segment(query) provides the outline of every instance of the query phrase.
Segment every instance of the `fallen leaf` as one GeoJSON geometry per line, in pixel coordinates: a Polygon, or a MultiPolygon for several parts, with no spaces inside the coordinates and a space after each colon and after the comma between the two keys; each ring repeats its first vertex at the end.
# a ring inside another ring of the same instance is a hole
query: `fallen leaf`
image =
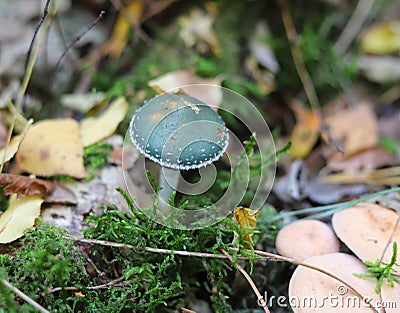
{"type": "Polygon", "coordinates": [[[106,96],[103,92],[97,92],[96,93],[78,94],[66,94],[61,97],[60,101],[63,106],[83,113],[86,113],[94,107],[98,105],[105,100],[106,96]]]}
{"type": "Polygon", "coordinates": [[[29,121],[23,130],[21,134],[16,136],[12,137],[8,145],[7,145],[1,149],[0,150],[0,164],[4,162],[4,163],[9,161],[17,152],[21,143],[30,127],[31,121],[29,121]]]}
{"type": "Polygon", "coordinates": [[[78,202],[75,195],[73,191],[67,187],[64,186],[59,183],[54,183],[54,188],[52,192],[44,198],[44,202],[46,203],[59,204],[77,204],[78,202]]]}
{"type": "Polygon", "coordinates": [[[374,54],[389,54],[394,53],[400,50],[400,22],[396,21],[390,21],[374,25],[366,30],[363,35],[361,42],[361,47],[364,52],[374,54]]]}
{"type": "Polygon", "coordinates": [[[257,210],[252,210],[248,208],[238,207],[234,209],[234,216],[236,221],[240,227],[241,228],[247,228],[248,233],[245,235],[243,239],[251,243],[251,245],[255,245],[252,239],[253,235],[253,230],[255,229],[257,222],[257,217],[259,216],[260,212],[257,210]]]}
{"type": "Polygon", "coordinates": [[[219,54],[220,50],[217,38],[213,29],[213,23],[218,14],[218,10],[214,3],[208,2],[205,5],[206,10],[198,8],[193,8],[187,15],[183,16],[178,20],[181,27],[180,36],[188,48],[189,47],[196,47],[201,52],[205,53],[209,47],[214,54],[219,54]]]}
{"type": "Polygon", "coordinates": [[[332,138],[339,143],[343,148],[346,157],[363,150],[369,149],[378,146],[378,129],[376,117],[370,105],[363,103],[355,107],[344,110],[331,116],[327,116],[325,120],[330,132],[332,138]]]}
{"type": "Polygon", "coordinates": [[[221,77],[211,78],[213,79],[207,79],[197,76],[192,72],[188,70],[178,70],[180,71],[170,72],[165,74],[147,83],[159,94],[176,89],[177,92],[180,89],[188,95],[198,99],[211,106],[217,109],[220,105],[222,100],[222,89],[215,86],[220,86],[222,79],[221,77]]]}
{"type": "Polygon", "coordinates": [[[20,146],[16,156],[17,163],[20,168],[30,173],[40,176],[67,175],[78,178],[88,177],[83,165],[83,149],[82,142],[79,130],[79,125],[74,119],[55,119],[53,120],[46,120],[40,121],[31,126],[20,146]]]}
{"type": "Polygon", "coordinates": [[[397,56],[383,55],[385,56],[366,55],[358,57],[357,64],[358,68],[370,81],[379,83],[398,82],[400,79],[400,58],[397,56]]]}
{"type": "Polygon", "coordinates": [[[11,195],[9,203],[9,208],[1,215],[0,220],[0,243],[8,243],[13,241],[23,236],[25,231],[33,226],[36,219],[40,214],[40,207],[43,201],[40,196],[37,195],[27,196],[23,198],[19,198],[17,199],[16,195],[11,195]]]}
{"type": "Polygon", "coordinates": [[[144,1],[140,0],[132,0],[125,8],[121,8],[120,13],[115,23],[111,37],[105,45],[103,49],[105,54],[109,54],[115,59],[119,58],[128,41],[129,36],[128,36],[132,25],[137,27],[140,23],[141,17],[143,13],[144,9],[144,1]]]}
{"type": "Polygon", "coordinates": [[[87,118],[81,121],[80,126],[80,131],[81,133],[83,146],[86,147],[96,143],[110,136],[114,133],[118,126],[121,121],[125,118],[128,108],[128,104],[124,97],[119,97],[113,101],[104,113],[98,117],[94,118],[93,117],[87,118]]]}
{"type": "Polygon", "coordinates": [[[312,111],[308,111],[298,104],[294,104],[292,107],[296,117],[296,124],[292,132],[289,140],[292,144],[289,152],[292,158],[303,158],[307,156],[311,151],[317,141],[318,140],[322,124],[319,115],[312,111]]]}
{"type": "Polygon", "coordinates": [[[366,184],[356,184],[352,185],[346,184],[330,184],[321,182],[318,176],[308,181],[308,182],[305,186],[305,194],[308,198],[314,202],[321,204],[330,204],[341,201],[344,197],[350,197],[359,196],[367,192],[368,192],[369,188],[366,184]]]}
{"type": "Polygon", "coordinates": [[[51,193],[54,189],[54,183],[47,181],[41,179],[18,175],[0,173],[0,186],[5,189],[6,194],[12,194],[12,193],[24,195],[40,195],[44,196],[51,193]]]}
{"type": "Polygon", "coordinates": [[[385,150],[381,148],[374,148],[359,152],[346,158],[346,157],[339,153],[332,155],[329,159],[326,166],[326,170],[333,172],[339,172],[356,173],[361,170],[371,170],[385,166],[394,165],[395,161],[394,156],[385,150]]]}

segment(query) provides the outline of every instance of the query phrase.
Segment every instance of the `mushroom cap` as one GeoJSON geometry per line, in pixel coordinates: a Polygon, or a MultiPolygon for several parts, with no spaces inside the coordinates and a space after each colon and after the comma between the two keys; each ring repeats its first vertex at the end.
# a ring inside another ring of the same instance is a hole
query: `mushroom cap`
{"type": "MultiPolygon", "coordinates": [[[[374,311],[348,287],[339,281],[319,271],[301,266],[298,266],[292,276],[289,285],[289,301],[294,313],[309,313],[313,312],[330,313],[344,312],[355,313],[369,313],[374,311]]],[[[303,262],[313,265],[326,271],[341,279],[356,290],[366,300],[372,305],[376,305],[380,300],[379,295],[375,293],[376,280],[356,277],[353,273],[365,273],[366,266],[354,256],[338,252],[309,258],[303,262]]]]}
{"type": "MultiPolygon", "coordinates": [[[[333,228],[340,240],[342,240],[350,250],[362,260],[366,260],[374,262],[382,257],[382,253],[386,251],[381,261],[389,263],[392,255],[392,244],[395,240],[400,245],[400,225],[395,226],[399,217],[396,212],[375,204],[365,202],[335,213],[332,219],[333,228]],[[388,248],[384,249],[390,240],[388,248]]],[[[393,268],[400,272],[400,266],[395,265],[393,268]]],[[[397,259],[400,260],[400,252],[398,250],[397,259]]]]}
{"type": "Polygon", "coordinates": [[[275,243],[277,250],[281,255],[298,260],[303,260],[312,256],[321,255],[336,252],[338,252],[340,248],[340,243],[334,233],[328,225],[318,220],[299,220],[284,227],[278,232],[275,243]]]}
{"type": "Polygon", "coordinates": [[[131,140],[138,150],[148,158],[162,166],[182,170],[188,170],[203,167],[219,159],[226,149],[228,144],[228,131],[222,118],[209,106],[197,99],[186,95],[172,94],[165,93],[147,101],[136,111],[132,118],[129,129],[131,140]]]}

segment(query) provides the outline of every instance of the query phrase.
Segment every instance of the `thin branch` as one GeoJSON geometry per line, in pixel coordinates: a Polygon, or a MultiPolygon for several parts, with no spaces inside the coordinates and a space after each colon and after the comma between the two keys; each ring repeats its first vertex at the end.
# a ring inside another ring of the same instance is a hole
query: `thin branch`
{"type": "Polygon", "coordinates": [[[37,25],[28,50],[24,68],[25,68],[25,73],[27,70],[28,64],[31,57],[32,52],[34,44],[35,41],[40,28],[47,16],[48,15],[50,2],[52,0],[47,0],[43,11],[43,14],[40,19],[37,25]]]}
{"type": "MultiPolygon", "coordinates": [[[[185,256],[203,257],[208,258],[213,258],[226,259],[227,257],[223,255],[214,254],[210,253],[192,252],[188,251],[180,251],[165,249],[146,247],[142,249],[148,252],[166,254],[171,254],[185,256]]],[[[135,247],[131,245],[101,240],[92,239],[84,238],[76,239],[76,241],[83,243],[95,244],[98,245],[114,247],[118,248],[135,249],[135,247]]],[[[244,256],[238,256],[238,258],[243,259],[249,259],[244,256]]]]}
{"type": "Polygon", "coordinates": [[[189,309],[183,308],[181,308],[182,313],[197,313],[194,311],[189,309]]]}
{"type": "MultiPolygon", "coordinates": [[[[263,307],[263,308],[266,313],[270,313],[264,298],[261,294],[253,281],[249,275],[240,265],[236,263],[235,266],[242,274],[246,279],[252,288],[257,297],[257,301],[259,305],[263,307]]],[[[225,256],[233,263],[233,259],[232,258],[224,249],[220,249],[225,256]]]]}
{"type": "Polygon", "coordinates": [[[320,106],[319,102],[314,86],[307,70],[304,64],[301,52],[297,44],[298,40],[298,35],[295,28],[292,17],[290,13],[288,4],[286,0],[278,0],[278,4],[280,5],[282,18],[287,37],[290,44],[290,48],[294,64],[301,80],[308,99],[311,106],[315,114],[321,117],[320,110],[320,106]]]}
{"type": "Polygon", "coordinates": [[[359,33],[365,21],[368,17],[371,10],[374,4],[375,0],[359,0],[357,5],[352,15],[334,46],[334,48],[340,55],[344,54],[354,39],[359,33]]]}
{"type": "Polygon", "coordinates": [[[43,313],[51,313],[43,307],[17,288],[13,286],[7,281],[3,279],[2,278],[1,283],[9,289],[16,294],[23,300],[30,305],[39,311],[43,313]]]}
{"type": "MultiPolygon", "coordinates": [[[[95,290],[104,288],[112,286],[124,280],[124,277],[119,277],[119,278],[112,280],[107,283],[95,286],[91,286],[85,288],[88,290],[95,290]]],[[[77,291],[81,289],[77,287],[56,287],[49,291],[49,293],[53,293],[58,292],[63,290],[76,291],[77,291]]]]}
{"type": "Polygon", "coordinates": [[[99,14],[98,16],[92,24],[84,30],[81,34],[74,38],[70,44],[68,45],[63,53],[60,57],[54,69],[54,73],[58,67],[65,56],[70,50],[78,41],[82,39],[82,37],[86,35],[91,29],[97,25],[100,20],[104,17],[105,13],[105,12],[103,9],[99,14]]]}

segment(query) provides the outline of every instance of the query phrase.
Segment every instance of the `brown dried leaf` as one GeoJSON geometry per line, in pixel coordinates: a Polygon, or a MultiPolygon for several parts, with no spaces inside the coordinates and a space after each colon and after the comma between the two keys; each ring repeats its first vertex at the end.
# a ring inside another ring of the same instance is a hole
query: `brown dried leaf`
{"type": "Polygon", "coordinates": [[[334,140],[340,142],[344,150],[346,156],[354,154],[360,151],[376,147],[378,143],[378,129],[376,116],[370,105],[363,103],[354,108],[351,108],[330,116],[326,117],[326,124],[328,125],[331,136],[334,140]]]}
{"type": "Polygon", "coordinates": [[[32,125],[21,144],[16,156],[18,166],[22,169],[30,173],[41,176],[51,176],[59,174],[80,178],[88,177],[83,164],[83,147],[78,123],[72,119],[56,119],[54,120],[44,120],[32,125]]]}
{"type": "Polygon", "coordinates": [[[4,188],[6,192],[6,194],[10,194],[14,193],[24,195],[42,195],[44,196],[50,193],[54,190],[54,183],[47,181],[41,179],[18,175],[10,174],[6,174],[0,173],[0,186],[4,188]]]}
{"type": "Polygon", "coordinates": [[[353,155],[346,159],[342,154],[335,154],[329,159],[326,167],[329,171],[333,171],[337,172],[342,171],[349,173],[355,173],[361,170],[371,170],[385,166],[393,165],[395,161],[393,156],[385,150],[381,148],[375,148],[357,153],[353,155]]]}
{"type": "Polygon", "coordinates": [[[48,196],[44,198],[44,202],[46,203],[61,204],[77,204],[78,202],[74,193],[72,190],[58,183],[54,183],[54,189],[48,196]]]}

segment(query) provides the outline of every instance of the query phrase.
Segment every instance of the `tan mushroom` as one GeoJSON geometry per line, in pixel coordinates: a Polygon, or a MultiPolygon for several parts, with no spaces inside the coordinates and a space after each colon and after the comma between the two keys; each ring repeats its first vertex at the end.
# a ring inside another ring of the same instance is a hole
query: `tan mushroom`
{"type": "Polygon", "coordinates": [[[328,225],[318,220],[301,220],[286,226],[280,230],[276,238],[276,246],[277,250],[281,255],[298,260],[303,260],[310,257],[329,253],[338,252],[340,247],[340,244],[334,233],[328,225]]]}
{"type": "Polygon", "coordinates": [[[394,287],[392,287],[386,282],[384,282],[381,289],[381,296],[382,298],[381,307],[385,309],[385,313],[399,313],[400,307],[400,284],[394,284],[394,287]]]}
{"type": "MultiPolygon", "coordinates": [[[[375,261],[381,258],[386,246],[388,245],[384,256],[382,260],[389,263],[392,255],[392,244],[395,240],[400,246],[400,225],[395,226],[399,216],[396,212],[375,204],[365,202],[353,207],[335,213],[332,219],[333,228],[337,235],[351,250],[356,255],[362,260],[375,261]],[[393,232],[393,237],[390,241],[390,239],[393,232]]],[[[394,269],[400,271],[400,266],[394,266],[394,269]]],[[[397,259],[400,260],[400,252],[398,251],[397,259]]]]}
{"type": "Polygon", "coordinates": [[[366,266],[361,261],[354,256],[342,253],[333,253],[320,256],[316,256],[306,259],[304,262],[318,267],[339,278],[355,289],[361,296],[359,296],[355,293],[345,284],[327,275],[316,270],[300,266],[295,270],[289,284],[289,297],[288,301],[292,308],[294,313],[305,313],[318,312],[322,313],[355,312],[360,313],[383,312],[379,309],[375,309],[367,304],[374,306],[380,302],[380,298],[375,292],[375,288],[376,280],[370,279],[359,278],[353,275],[355,273],[364,273],[366,266]]]}

